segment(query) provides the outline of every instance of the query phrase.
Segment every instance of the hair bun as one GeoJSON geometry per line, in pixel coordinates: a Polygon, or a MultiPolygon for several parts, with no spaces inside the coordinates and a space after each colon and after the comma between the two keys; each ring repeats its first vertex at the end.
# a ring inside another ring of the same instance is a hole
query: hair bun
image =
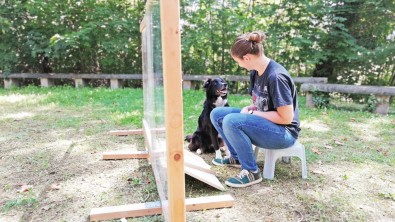
{"type": "Polygon", "coordinates": [[[264,33],[260,31],[254,31],[250,33],[249,32],[248,38],[247,40],[256,44],[258,44],[264,41],[266,37],[264,33]]]}

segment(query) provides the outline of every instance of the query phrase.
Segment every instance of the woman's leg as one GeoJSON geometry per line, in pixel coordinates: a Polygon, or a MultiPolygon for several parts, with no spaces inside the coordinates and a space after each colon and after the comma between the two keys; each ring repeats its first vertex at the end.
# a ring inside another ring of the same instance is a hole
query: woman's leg
{"type": "Polygon", "coordinates": [[[229,143],[223,131],[222,123],[225,116],[232,113],[240,113],[241,109],[232,107],[218,107],[214,109],[213,109],[210,115],[210,118],[212,123],[225,142],[228,147],[229,151],[230,152],[232,157],[237,160],[237,154],[235,150],[233,149],[232,144],[229,143]]]}
{"type": "Polygon", "coordinates": [[[222,126],[224,137],[229,145],[232,149],[231,153],[235,152],[242,168],[251,172],[258,170],[254,156],[254,152],[251,145],[253,144],[266,149],[277,149],[286,148],[293,145],[296,139],[282,126],[275,124],[264,118],[255,115],[236,113],[229,113],[222,119],[222,126]]]}

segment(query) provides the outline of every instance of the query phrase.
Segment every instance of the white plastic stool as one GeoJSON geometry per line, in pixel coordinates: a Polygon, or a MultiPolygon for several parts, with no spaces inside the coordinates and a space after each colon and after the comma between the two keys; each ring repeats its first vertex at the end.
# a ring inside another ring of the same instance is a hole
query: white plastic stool
{"type": "Polygon", "coordinates": [[[283,157],[283,161],[286,162],[290,162],[290,156],[295,156],[300,158],[302,162],[302,178],[305,179],[307,178],[307,172],[305,152],[305,148],[302,144],[297,141],[296,141],[293,146],[289,147],[290,148],[278,149],[266,149],[258,147],[255,147],[254,154],[255,154],[255,158],[257,161],[259,150],[260,150],[265,153],[265,159],[263,175],[265,179],[273,179],[274,177],[275,165],[276,161],[279,157],[283,157]]]}

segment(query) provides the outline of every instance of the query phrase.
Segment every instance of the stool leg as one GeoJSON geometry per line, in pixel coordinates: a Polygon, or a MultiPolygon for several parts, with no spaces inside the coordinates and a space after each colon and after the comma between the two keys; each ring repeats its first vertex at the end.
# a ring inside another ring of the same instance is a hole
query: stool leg
{"type": "Polygon", "coordinates": [[[282,161],[285,163],[290,163],[291,161],[291,157],[289,156],[284,156],[283,158],[282,156],[282,161]]]}
{"type": "Polygon", "coordinates": [[[255,160],[258,161],[259,151],[260,148],[256,146],[254,150],[254,152],[255,160]]]}
{"type": "Polygon", "coordinates": [[[271,181],[274,177],[275,165],[276,161],[274,153],[270,150],[265,150],[265,159],[263,177],[266,179],[271,179],[271,181]]]}
{"type": "Polygon", "coordinates": [[[301,154],[302,170],[302,178],[305,179],[307,178],[307,170],[306,161],[305,148],[303,145],[303,148],[301,150],[301,154]]]}

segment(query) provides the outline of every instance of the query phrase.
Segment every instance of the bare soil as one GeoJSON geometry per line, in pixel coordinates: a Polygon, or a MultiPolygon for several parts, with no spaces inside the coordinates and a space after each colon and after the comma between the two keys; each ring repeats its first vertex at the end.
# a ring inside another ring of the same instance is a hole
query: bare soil
{"type": "MultiPolygon", "coordinates": [[[[90,109],[60,108],[53,106],[11,106],[0,109],[0,201],[3,211],[0,215],[0,221],[88,221],[91,208],[157,201],[159,198],[153,178],[152,168],[146,159],[111,160],[102,160],[102,152],[124,150],[144,150],[144,139],[141,135],[125,136],[109,136],[109,130],[129,129],[117,126],[103,117],[92,117],[90,109]],[[23,184],[34,186],[29,191],[19,192],[23,184]],[[58,185],[59,189],[51,189],[51,185],[58,185]],[[25,203],[16,201],[26,199],[25,203]]],[[[391,196],[395,193],[395,168],[383,163],[372,162],[358,163],[345,162],[340,159],[332,162],[308,162],[308,179],[301,179],[301,163],[296,157],[289,165],[278,160],[276,167],[275,180],[265,180],[259,184],[243,189],[228,188],[222,192],[186,175],[186,198],[227,194],[231,194],[235,200],[235,206],[231,208],[187,212],[187,221],[395,221],[395,197],[391,196]]],[[[221,183],[239,173],[239,169],[213,166],[221,183]]],[[[164,218],[159,215],[139,218],[129,218],[128,221],[160,221],[164,218]]],[[[203,158],[210,164],[215,154],[203,154],[203,158]]],[[[261,154],[257,165],[263,169],[263,155],[261,154]]],[[[300,138],[301,143],[308,142],[310,138],[300,138]]]]}

